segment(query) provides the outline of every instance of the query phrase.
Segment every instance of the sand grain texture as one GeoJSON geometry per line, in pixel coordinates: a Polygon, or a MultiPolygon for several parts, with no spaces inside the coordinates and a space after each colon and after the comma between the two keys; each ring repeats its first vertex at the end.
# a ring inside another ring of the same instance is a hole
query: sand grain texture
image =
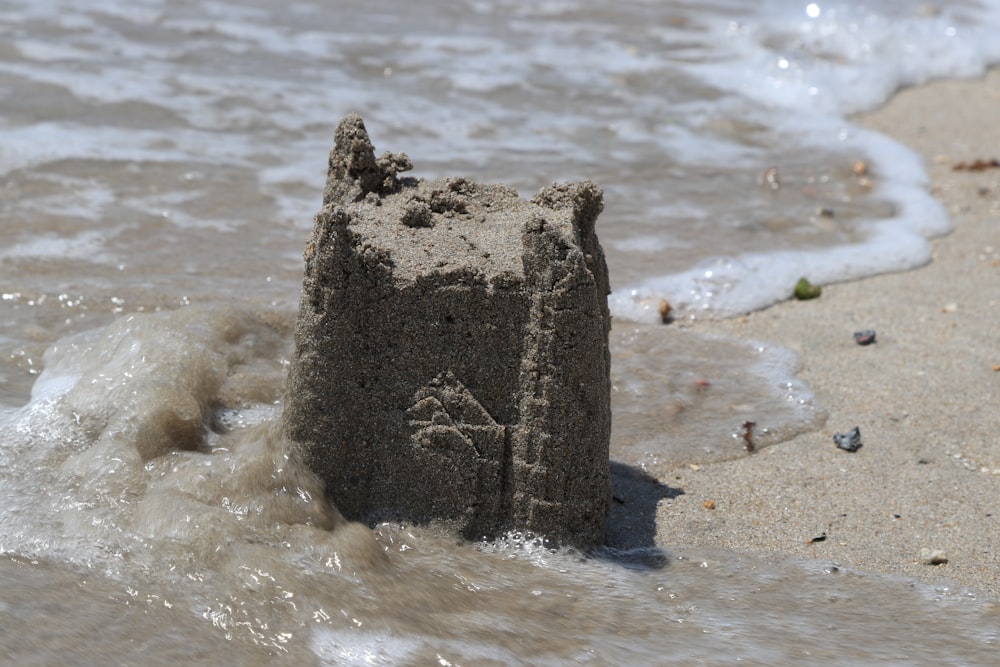
{"type": "MultiPolygon", "coordinates": [[[[934,241],[932,263],[912,271],[824,287],[821,299],[790,301],[740,319],[692,324],[693,330],[772,341],[797,351],[805,367],[800,374],[830,413],[825,428],[739,460],[678,470],[662,482],[684,492],[658,503],[657,543],[701,545],[831,560],[846,566],[914,577],[929,582],[952,581],[1000,598],[1000,557],[996,543],[1000,527],[1000,364],[1000,169],[955,171],[957,163],[995,159],[1000,153],[1000,130],[995,110],[1000,102],[1000,70],[980,80],[938,82],[899,93],[882,109],[857,119],[863,126],[886,133],[921,153],[931,177],[933,190],[953,217],[954,233],[934,241]],[[833,433],[845,433],[859,425],[864,446],[854,454],[834,446],[833,433]],[[867,347],[854,343],[853,331],[875,328],[878,342],[867,347]],[[923,549],[944,551],[948,562],[931,566],[920,557],[923,549]],[[714,501],[715,510],[706,510],[705,499],[714,501]],[[825,541],[810,542],[825,533],[825,541]]],[[[872,178],[877,182],[879,165],[874,164],[872,178]]]]}
{"type": "Polygon", "coordinates": [[[386,153],[378,159],[360,116],[350,114],[339,123],[323,203],[305,252],[305,274],[284,416],[285,431],[300,447],[309,466],[325,480],[327,497],[349,518],[359,520],[448,521],[471,540],[519,528],[582,547],[602,543],[611,497],[609,471],[610,408],[608,274],[594,225],[603,207],[601,190],[589,182],[549,186],[527,201],[504,185],[481,185],[462,178],[423,180],[396,178],[411,165],[406,155],[386,153]]]}

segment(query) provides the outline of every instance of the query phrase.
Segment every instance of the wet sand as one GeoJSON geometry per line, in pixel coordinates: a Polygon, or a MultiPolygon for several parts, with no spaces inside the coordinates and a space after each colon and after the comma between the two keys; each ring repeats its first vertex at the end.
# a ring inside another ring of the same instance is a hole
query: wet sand
{"type": "Polygon", "coordinates": [[[930,174],[932,191],[947,207],[956,229],[948,236],[934,241],[932,263],[916,270],[825,287],[820,298],[810,301],[790,301],[736,320],[693,323],[692,330],[772,341],[797,351],[804,367],[799,374],[830,413],[825,428],[735,461],[677,469],[661,482],[684,493],[660,501],[657,511],[657,543],[671,545],[723,546],[734,550],[828,560],[850,568],[909,576],[931,583],[959,584],[1000,599],[1000,505],[1000,235],[1000,168],[956,172],[954,165],[1000,157],[1000,127],[995,118],[1000,98],[1000,69],[980,80],[938,82],[901,92],[881,109],[857,119],[864,126],[890,135],[920,153],[930,174]],[[860,426],[863,447],[853,454],[836,448],[832,436],[860,426]],[[878,342],[865,347],[854,343],[854,331],[875,328],[878,342]],[[947,563],[926,564],[923,549],[944,551],[947,563]]]}

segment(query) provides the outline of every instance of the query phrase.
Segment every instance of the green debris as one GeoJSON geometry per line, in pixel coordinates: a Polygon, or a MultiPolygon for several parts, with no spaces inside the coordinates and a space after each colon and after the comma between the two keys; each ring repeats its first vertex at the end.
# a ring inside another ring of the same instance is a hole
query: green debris
{"type": "Polygon", "coordinates": [[[797,300],[807,300],[816,298],[820,296],[822,292],[822,288],[818,285],[814,285],[808,281],[805,277],[804,277],[799,280],[795,286],[793,294],[797,300]]]}

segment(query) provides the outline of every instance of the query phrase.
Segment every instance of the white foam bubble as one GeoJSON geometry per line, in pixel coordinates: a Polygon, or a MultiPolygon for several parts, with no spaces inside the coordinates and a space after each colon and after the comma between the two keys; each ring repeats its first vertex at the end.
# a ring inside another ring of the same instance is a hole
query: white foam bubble
{"type": "Polygon", "coordinates": [[[966,77],[982,73],[986,65],[1000,58],[1000,43],[995,38],[999,8],[955,3],[934,8],[889,1],[862,3],[838,1],[807,3],[773,0],[762,3],[759,13],[740,22],[728,21],[719,15],[708,22],[709,32],[719,38],[722,51],[729,51],[729,57],[693,67],[721,90],[730,90],[773,107],[805,111],[845,114],[874,107],[901,86],[918,84],[935,77],[966,77]]]}
{"type": "Polygon", "coordinates": [[[828,284],[886,272],[909,269],[927,262],[930,258],[930,247],[927,238],[909,228],[927,223],[931,225],[947,220],[936,201],[928,200],[926,213],[940,212],[940,216],[929,220],[923,216],[906,216],[871,222],[868,238],[863,243],[813,251],[786,251],[717,258],[703,261],[693,268],[682,273],[654,278],[618,291],[609,297],[611,312],[618,317],[640,321],[655,321],[659,316],[658,310],[661,299],[668,298],[679,316],[732,316],[763,308],[791,297],[795,284],[804,276],[815,284],[828,284]]]}
{"type": "Polygon", "coordinates": [[[121,230],[98,229],[97,230],[83,231],[71,236],[65,236],[53,234],[36,235],[21,241],[16,241],[9,246],[0,250],[0,260],[37,259],[73,259],[106,264],[112,264],[115,260],[114,256],[106,250],[106,241],[121,230]]]}
{"type": "Polygon", "coordinates": [[[910,150],[885,136],[849,125],[839,115],[786,123],[785,131],[794,132],[804,151],[817,143],[816,137],[828,137],[836,133],[843,148],[869,160],[880,172],[872,195],[888,203],[894,212],[891,217],[862,220],[854,224],[861,239],[855,243],[814,250],[775,251],[704,259],[686,271],[653,278],[621,288],[611,298],[613,312],[621,317],[651,320],[656,317],[655,308],[661,298],[667,298],[683,312],[728,316],[758,309],[789,297],[796,280],[806,276],[814,283],[828,283],[854,279],[883,272],[910,269],[929,260],[928,238],[950,231],[950,220],[940,203],[929,194],[927,179],[920,158],[910,150]]]}
{"type": "Polygon", "coordinates": [[[343,665],[351,667],[376,666],[382,665],[389,666],[401,664],[409,658],[413,652],[424,643],[420,641],[397,636],[389,632],[358,631],[344,630],[339,631],[318,628],[313,631],[311,645],[318,658],[326,665],[343,665]]]}
{"type": "MultiPolygon", "coordinates": [[[[950,231],[948,214],[927,192],[927,178],[918,155],[886,137],[851,125],[845,115],[878,105],[898,88],[942,76],[967,76],[981,73],[986,65],[1000,59],[1000,43],[996,39],[997,6],[975,7],[968,5],[917,10],[895,2],[860,4],[845,2],[800,3],[776,1],[766,3],[756,12],[700,15],[705,31],[700,40],[717,44],[711,57],[681,65],[684,70],[722,92],[708,107],[693,108],[686,116],[710,120],[670,126],[651,133],[639,118],[616,125],[622,138],[656,140],[670,157],[685,166],[757,162],[762,170],[761,159],[786,159],[780,152],[770,158],[753,146],[705,131],[720,117],[727,123],[758,122],[779,129],[770,141],[819,156],[832,149],[866,160],[879,172],[870,198],[885,202],[893,212],[889,217],[862,219],[853,223],[854,242],[815,249],[770,250],[700,258],[691,268],[645,279],[618,288],[610,300],[616,317],[655,320],[660,299],[667,298],[681,314],[732,315],[760,308],[789,297],[796,280],[806,275],[812,282],[829,283],[918,266],[930,259],[927,238],[950,231]]],[[[669,248],[675,242],[666,232],[613,240],[616,249],[632,253],[669,248]]],[[[677,38],[668,31],[664,40],[677,38]]]]}

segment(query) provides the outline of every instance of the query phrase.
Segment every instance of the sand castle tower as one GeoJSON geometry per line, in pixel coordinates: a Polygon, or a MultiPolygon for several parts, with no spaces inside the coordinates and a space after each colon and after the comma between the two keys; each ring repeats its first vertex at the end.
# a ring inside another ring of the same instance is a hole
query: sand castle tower
{"type": "Polygon", "coordinates": [[[360,520],[448,521],[471,540],[518,528],[576,545],[601,544],[610,500],[609,461],[610,415],[608,274],[594,226],[603,207],[601,190],[589,182],[548,187],[527,202],[505,185],[482,185],[460,178],[429,181],[398,178],[412,164],[404,154],[376,156],[361,117],[350,114],[338,125],[323,202],[305,252],[305,275],[284,417],[285,434],[298,443],[309,465],[325,480],[328,498],[349,518],[360,520]]]}

